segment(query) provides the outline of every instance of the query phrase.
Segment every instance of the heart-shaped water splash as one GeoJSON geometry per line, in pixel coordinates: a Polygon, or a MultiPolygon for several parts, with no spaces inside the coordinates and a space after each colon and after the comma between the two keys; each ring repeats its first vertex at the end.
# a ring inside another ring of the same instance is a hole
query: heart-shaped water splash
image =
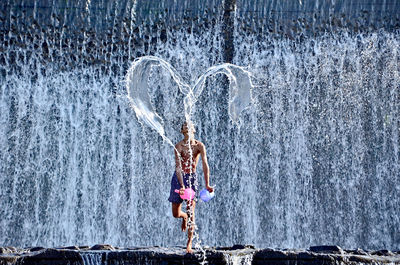
{"type": "Polygon", "coordinates": [[[157,57],[151,56],[145,56],[137,59],[133,62],[126,75],[126,83],[128,98],[139,120],[155,130],[170,144],[174,146],[169,138],[165,136],[165,131],[163,125],[163,120],[156,112],[150,100],[148,80],[149,80],[152,67],[160,67],[170,74],[177,84],[181,92],[185,95],[184,104],[186,121],[190,121],[193,107],[203,90],[205,81],[207,77],[222,73],[226,75],[229,79],[229,116],[234,123],[238,123],[240,114],[251,102],[251,91],[253,87],[249,72],[238,66],[227,63],[210,67],[205,73],[200,76],[193,86],[189,86],[169,63],[157,57]]]}

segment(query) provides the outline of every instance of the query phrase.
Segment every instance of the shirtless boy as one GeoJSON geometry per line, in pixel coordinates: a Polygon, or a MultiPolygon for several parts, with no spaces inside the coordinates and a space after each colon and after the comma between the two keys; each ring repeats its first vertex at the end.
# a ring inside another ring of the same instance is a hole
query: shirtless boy
{"type": "Polygon", "coordinates": [[[192,245],[193,235],[195,228],[195,217],[194,213],[196,202],[195,200],[187,201],[187,211],[186,213],[181,210],[181,206],[183,201],[180,197],[178,193],[175,193],[175,189],[179,189],[181,194],[183,194],[184,190],[189,187],[193,189],[195,192],[198,185],[196,171],[196,167],[201,155],[206,189],[210,192],[213,192],[213,188],[209,184],[209,168],[207,160],[206,151],[204,144],[194,138],[195,130],[193,124],[189,124],[185,122],[182,126],[181,131],[184,137],[184,139],[175,145],[175,171],[171,181],[171,187],[169,200],[172,204],[172,213],[175,218],[182,218],[182,223],[181,228],[184,233],[189,223],[188,232],[188,238],[186,251],[192,254],[192,245]]]}

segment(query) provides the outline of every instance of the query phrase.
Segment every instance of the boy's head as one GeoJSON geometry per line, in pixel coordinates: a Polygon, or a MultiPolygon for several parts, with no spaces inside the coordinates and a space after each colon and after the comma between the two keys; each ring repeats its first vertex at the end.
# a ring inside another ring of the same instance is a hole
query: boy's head
{"type": "Polygon", "coordinates": [[[181,133],[184,134],[190,134],[191,132],[192,136],[196,131],[193,123],[189,122],[189,123],[185,121],[182,125],[181,128],[181,133]]]}

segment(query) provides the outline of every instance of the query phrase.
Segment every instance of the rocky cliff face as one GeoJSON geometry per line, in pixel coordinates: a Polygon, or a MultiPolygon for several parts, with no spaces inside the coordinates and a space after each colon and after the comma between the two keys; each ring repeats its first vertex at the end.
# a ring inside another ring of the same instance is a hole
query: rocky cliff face
{"type": "Polygon", "coordinates": [[[288,265],[311,264],[315,265],[324,264],[400,264],[400,251],[392,252],[387,250],[371,251],[365,251],[360,249],[354,250],[344,250],[336,246],[317,246],[311,247],[307,250],[267,249],[257,249],[250,245],[236,245],[232,247],[207,247],[202,251],[198,251],[193,254],[186,254],[184,247],[173,247],[169,248],[157,247],[144,247],[124,248],[114,247],[110,245],[96,245],[92,247],[84,246],[74,246],[55,248],[46,248],[38,247],[25,249],[10,247],[0,247],[0,265],[19,264],[35,264],[39,265],[44,264],[71,264],[75,265],[80,264],[119,264],[123,265],[134,264],[161,264],[165,265],[174,264],[202,264],[204,261],[207,264],[252,264],[256,265],[261,264],[284,264],[288,265]]]}

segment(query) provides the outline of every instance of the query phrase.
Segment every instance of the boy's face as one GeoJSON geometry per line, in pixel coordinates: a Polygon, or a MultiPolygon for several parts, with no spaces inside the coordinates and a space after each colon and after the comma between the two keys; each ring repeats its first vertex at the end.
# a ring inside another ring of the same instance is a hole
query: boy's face
{"type": "Polygon", "coordinates": [[[189,127],[189,125],[185,123],[182,127],[181,132],[183,134],[189,134],[194,135],[195,131],[196,133],[194,126],[195,125],[190,125],[189,127]]]}

